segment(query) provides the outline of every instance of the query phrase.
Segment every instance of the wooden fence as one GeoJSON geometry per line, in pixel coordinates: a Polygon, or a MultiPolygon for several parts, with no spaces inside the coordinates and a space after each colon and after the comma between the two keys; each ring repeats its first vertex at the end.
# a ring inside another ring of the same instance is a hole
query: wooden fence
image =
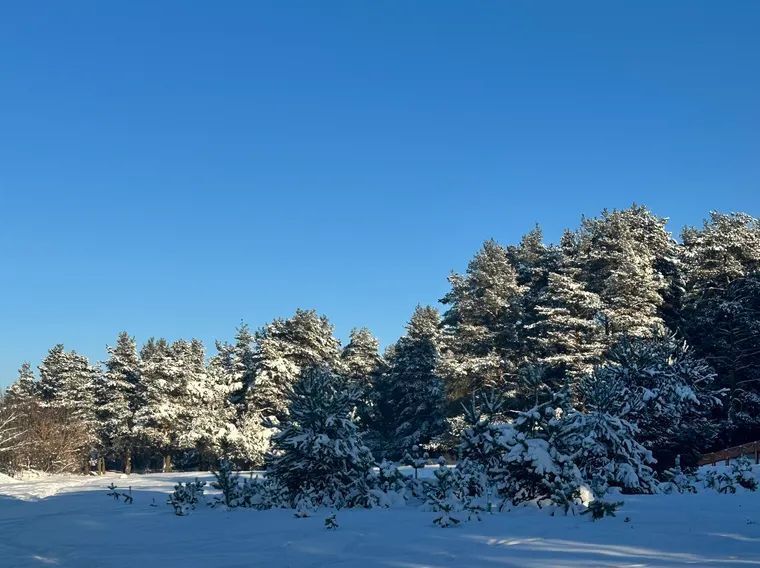
{"type": "Polygon", "coordinates": [[[720,451],[702,455],[699,461],[699,465],[705,465],[710,464],[715,465],[717,462],[724,461],[728,464],[732,458],[733,459],[744,456],[752,456],[756,464],[760,464],[760,440],[738,446],[727,448],[720,451]]]}

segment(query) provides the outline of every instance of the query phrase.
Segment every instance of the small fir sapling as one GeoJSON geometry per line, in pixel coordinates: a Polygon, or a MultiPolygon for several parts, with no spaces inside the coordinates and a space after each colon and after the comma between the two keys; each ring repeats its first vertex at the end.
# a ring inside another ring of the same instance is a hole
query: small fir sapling
{"type": "Polygon", "coordinates": [[[757,481],[752,471],[752,464],[750,460],[745,457],[740,457],[731,464],[730,469],[719,473],[712,469],[707,471],[704,478],[704,483],[706,487],[714,489],[720,493],[727,494],[735,494],[739,486],[750,491],[755,491],[758,487],[757,481]]]}
{"type": "Polygon", "coordinates": [[[204,488],[207,482],[196,480],[192,482],[180,483],[176,484],[173,492],[168,498],[167,503],[173,507],[176,515],[181,516],[187,515],[190,511],[195,509],[196,506],[204,496],[204,488]]]}
{"type": "Polygon", "coordinates": [[[229,460],[221,459],[217,470],[212,472],[216,480],[211,484],[213,488],[218,489],[222,492],[222,499],[217,498],[216,502],[230,508],[241,506],[243,498],[243,493],[238,472],[234,470],[233,465],[229,460]]]}
{"type": "Polygon", "coordinates": [[[667,493],[671,493],[675,492],[682,493],[697,493],[696,478],[682,470],[680,456],[676,456],[674,466],[664,471],[663,474],[664,483],[661,484],[662,490],[667,493]]]}
{"type": "Polygon", "coordinates": [[[133,504],[133,498],[132,494],[131,487],[132,486],[128,487],[128,492],[126,493],[116,490],[119,488],[112,483],[108,487],[109,491],[107,495],[112,497],[113,499],[117,501],[121,498],[127,504],[133,504]]]}
{"type": "Polygon", "coordinates": [[[334,530],[338,528],[339,526],[336,519],[336,514],[334,513],[326,517],[324,521],[324,525],[327,530],[334,530]]]}
{"type": "Polygon", "coordinates": [[[590,514],[593,522],[594,521],[601,519],[607,516],[616,516],[616,512],[623,504],[623,502],[608,502],[601,500],[595,500],[588,505],[587,509],[580,514],[590,514]]]}

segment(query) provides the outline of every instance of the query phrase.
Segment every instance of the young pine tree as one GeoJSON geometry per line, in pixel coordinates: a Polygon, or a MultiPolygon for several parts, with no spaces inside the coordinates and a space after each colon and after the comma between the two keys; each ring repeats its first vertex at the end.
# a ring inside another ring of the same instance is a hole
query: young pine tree
{"type": "Polygon", "coordinates": [[[97,392],[97,413],[99,436],[106,455],[121,459],[124,472],[130,474],[132,467],[132,456],[135,443],[134,415],[138,407],[137,391],[140,380],[140,364],[135,341],[125,331],[119,334],[115,347],[107,347],[109,359],[104,363],[105,371],[99,378],[97,392]]]}
{"type": "Polygon", "coordinates": [[[348,386],[343,378],[324,367],[311,367],[306,369],[288,394],[286,401],[289,408],[288,419],[272,439],[272,450],[267,460],[267,476],[288,489],[292,506],[305,500],[316,506],[350,507],[367,505],[368,498],[367,476],[374,462],[371,452],[364,444],[352,413],[359,393],[348,386]]]}
{"type": "Polygon", "coordinates": [[[422,445],[444,431],[444,416],[445,396],[443,382],[438,373],[439,353],[439,314],[434,308],[418,306],[409,322],[406,335],[399,339],[392,352],[388,370],[383,379],[386,398],[381,405],[388,413],[383,419],[395,427],[393,447],[387,448],[392,456],[400,457],[404,451],[414,445],[422,445]]]}

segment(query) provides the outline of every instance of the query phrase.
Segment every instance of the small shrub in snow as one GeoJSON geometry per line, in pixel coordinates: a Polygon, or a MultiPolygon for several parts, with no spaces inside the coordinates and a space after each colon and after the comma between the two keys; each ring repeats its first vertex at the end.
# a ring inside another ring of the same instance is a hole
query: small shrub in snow
{"type": "Polygon", "coordinates": [[[325,518],[324,524],[326,529],[330,530],[334,530],[338,528],[339,526],[336,519],[336,514],[334,513],[325,518]]]}
{"type": "Polygon", "coordinates": [[[753,473],[751,461],[744,457],[736,459],[728,471],[717,472],[711,469],[707,471],[704,477],[705,486],[724,494],[731,493],[736,493],[738,486],[751,491],[756,491],[758,487],[758,483],[753,473]]]}
{"type": "Polygon", "coordinates": [[[662,475],[664,480],[661,486],[662,491],[666,493],[697,493],[697,488],[695,476],[689,474],[683,471],[681,467],[680,456],[676,456],[674,467],[665,470],[662,475]]]}
{"type": "Polygon", "coordinates": [[[396,463],[384,460],[378,466],[378,472],[371,471],[368,475],[368,483],[370,487],[371,501],[371,505],[387,508],[399,504],[405,503],[407,496],[407,487],[409,480],[404,474],[400,472],[396,463]]]}
{"type": "Polygon", "coordinates": [[[415,444],[412,448],[405,453],[403,457],[403,463],[408,466],[412,467],[414,470],[414,478],[417,479],[419,470],[424,468],[428,462],[429,458],[429,454],[421,450],[419,446],[415,444]]]}
{"type": "Polygon", "coordinates": [[[110,496],[115,500],[123,499],[124,503],[128,504],[132,504],[133,502],[131,487],[128,488],[128,492],[126,493],[117,490],[118,488],[112,482],[108,487],[109,491],[106,495],[110,496]]]}
{"type": "Polygon", "coordinates": [[[480,519],[480,514],[483,510],[479,503],[473,498],[468,488],[473,481],[467,472],[460,469],[446,466],[445,461],[441,458],[438,469],[434,470],[435,482],[427,485],[427,499],[426,504],[439,515],[433,519],[434,524],[443,528],[457,525],[465,520],[480,519]]]}
{"type": "Polygon", "coordinates": [[[170,496],[167,502],[173,507],[176,515],[181,516],[187,515],[203,499],[206,482],[197,480],[184,483],[181,482],[175,485],[174,491],[170,496]]]}
{"type": "Polygon", "coordinates": [[[609,502],[601,500],[595,500],[588,505],[587,509],[580,514],[590,514],[593,521],[601,519],[607,516],[616,516],[616,512],[623,504],[623,502],[609,502]]]}
{"type": "Polygon", "coordinates": [[[235,471],[231,462],[227,460],[220,460],[218,470],[212,472],[216,480],[211,484],[213,488],[218,489],[222,492],[222,499],[216,498],[216,504],[223,504],[229,508],[234,508],[242,505],[244,497],[241,487],[239,473],[235,471]]]}
{"type": "Polygon", "coordinates": [[[298,518],[306,518],[311,516],[311,515],[316,509],[313,490],[309,489],[306,489],[299,493],[296,499],[294,516],[298,518]]]}

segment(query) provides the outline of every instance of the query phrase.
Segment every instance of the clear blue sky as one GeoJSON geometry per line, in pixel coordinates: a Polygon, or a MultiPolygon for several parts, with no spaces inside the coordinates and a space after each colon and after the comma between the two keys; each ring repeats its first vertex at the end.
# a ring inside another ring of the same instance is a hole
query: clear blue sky
{"type": "Polygon", "coordinates": [[[638,201],[671,218],[673,229],[700,222],[710,209],[760,211],[760,1],[518,2],[6,2],[0,10],[0,382],[9,383],[23,359],[36,364],[56,341],[98,360],[122,328],[144,341],[148,336],[230,338],[241,318],[256,327],[299,306],[313,307],[330,317],[342,339],[353,326],[368,325],[386,345],[397,338],[416,303],[433,303],[445,292],[448,271],[461,269],[486,237],[511,243],[538,221],[551,241],[585,214],[638,201]]]}

